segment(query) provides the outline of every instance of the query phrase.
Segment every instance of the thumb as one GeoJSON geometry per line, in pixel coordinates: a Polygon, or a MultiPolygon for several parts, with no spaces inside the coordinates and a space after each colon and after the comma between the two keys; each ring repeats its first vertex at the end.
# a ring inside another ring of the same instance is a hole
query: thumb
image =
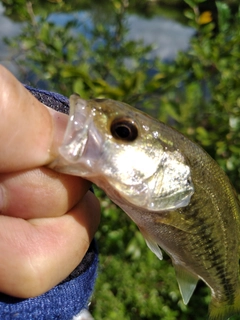
{"type": "Polygon", "coordinates": [[[68,116],[49,109],[41,103],[30,93],[24,87],[13,75],[2,66],[0,66],[0,135],[1,139],[0,144],[0,172],[5,172],[22,170],[42,166],[47,164],[53,160],[56,155],[58,145],[61,143],[67,123],[68,116]]]}

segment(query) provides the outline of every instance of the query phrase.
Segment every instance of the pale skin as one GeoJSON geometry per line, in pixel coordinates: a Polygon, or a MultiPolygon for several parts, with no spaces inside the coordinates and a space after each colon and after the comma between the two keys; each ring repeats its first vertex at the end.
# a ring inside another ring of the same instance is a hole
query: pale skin
{"type": "Polygon", "coordinates": [[[67,116],[47,108],[32,96],[4,67],[0,65],[0,262],[0,292],[17,297],[25,298],[37,296],[49,290],[68,276],[71,272],[82,260],[97,229],[100,218],[100,210],[98,201],[94,195],[89,191],[90,183],[78,177],[70,176],[55,172],[47,167],[57,154],[57,149],[62,139],[68,118],[67,116]]]}

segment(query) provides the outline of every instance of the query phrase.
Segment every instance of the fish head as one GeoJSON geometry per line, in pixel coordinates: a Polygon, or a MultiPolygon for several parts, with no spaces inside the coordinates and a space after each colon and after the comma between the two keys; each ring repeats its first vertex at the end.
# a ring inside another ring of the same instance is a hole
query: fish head
{"type": "Polygon", "coordinates": [[[124,103],[108,99],[100,99],[84,100],[75,94],[70,97],[70,117],[64,140],[59,150],[60,156],[53,166],[56,170],[83,177],[95,183],[107,193],[111,195],[112,200],[126,201],[132,205],[151,211],[167,210],[187,206],[194,191],[190,168],[181,152],[169,141],[162,136],[160,123],[143,113],[124,103]]]}

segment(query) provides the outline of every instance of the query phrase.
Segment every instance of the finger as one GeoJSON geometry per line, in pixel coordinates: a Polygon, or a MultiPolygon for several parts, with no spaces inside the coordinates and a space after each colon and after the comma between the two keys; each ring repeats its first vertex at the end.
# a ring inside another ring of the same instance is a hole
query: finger
{"type": "Polygon", "coordinates": [[[28,221],[12,217],[0,216],[0,258],[1,262],[0,267],[0,291],[6,294],[23,298],[31,297],[42,294],[50,289],[68,276],[76,267],[85,255],[91,241],[99,223],[99,204],[95,196],[89,191],[81,202],[74,207],[69,213],[61,217],[56,218],[34,219],[28,221]]]}
{"type": "Polygon", "coordinates": [[[1,150],[0,155],[0,172],[16,171],[41,166],[49,163],[56,155],[57,145],[61,142],[66,127],[68,116],[54,111],[50,111],[42,104],[30,93],[22,85],[13,75],[2,66],[0,66],[0,130],[1,143],[0,146],[1,150]]]}
{"type": "Polygon", "coordinates": [[[78,177],[63,174],[55,172],[48,168],[42,167],[42,168],[25,171],[2,174],[0,177],[1,198],[0,199],[0,212],[2,215],[13,216],[25,219],[61,216],[70,210],[84,195],[90,187],[90,182],[78,177]]]}

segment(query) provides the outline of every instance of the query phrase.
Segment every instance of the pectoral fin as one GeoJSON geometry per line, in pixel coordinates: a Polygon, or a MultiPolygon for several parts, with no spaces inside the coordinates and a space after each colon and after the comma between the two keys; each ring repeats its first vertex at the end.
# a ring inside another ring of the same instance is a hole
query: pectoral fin
{"type": "Polygon", "coordinates": [[[193,274],[187,270],[183,267],[178,264],[174,264],[174,269],[175,267],[176,276],[180,291],[185,305],[188,304],[189,301],[196,287],[198,281],[198,277],[193,274]]]}
{"type": "Polygon", "coordinates": [[[160,248],[157,243],[153,240],[151,238],[148,234],[149,233],[144,232],[141,228],[139,228],[144,238],[149,249],[161,260],[163,259],[163,256],[160,248]]]}

